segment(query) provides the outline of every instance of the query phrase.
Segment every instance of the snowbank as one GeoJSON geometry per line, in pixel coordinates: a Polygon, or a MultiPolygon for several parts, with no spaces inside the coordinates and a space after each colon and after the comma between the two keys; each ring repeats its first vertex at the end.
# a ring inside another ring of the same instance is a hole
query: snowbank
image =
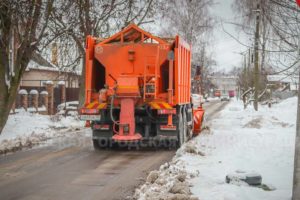
{"type": "Polygon", "coordinates": [[[169,163],[164,164],[160,167],[159,171],[154,171],[150,172],[147,178],[146,183],[136,190],[133,199],[146,200],[197,200],[198,198],[191,195],[190,186],[190,182],[186,181],[198,175],[191,173],[187,174],[186,169],[185,163],[176,158],[175,158],[169,163]]]}
{"type": "Polygon", "coordinates": [[[157,181],[151,182],[147,182],[142,186],[136,190],[134,198],[142,200],[151,199],[177,199],[169,196],[179,171],[186,174],[185,184],[191,186],[190,191],[195,197],[189,194],[184,199],[219,200],[286,200],[291,199],[292,189],[295,133],[296,112],[297,98],[293,97],[275,105],[270,109],[266,106],[260,106],[258,113],[251,107],[244,111],[242,103],[234,100],[230,102],[217,118],[209,122],[210,130],[204,132],[199,136],[190,141],[177,151],[176,155],[171,162],[162,166],[158,172],[157,176],[166,181],[160,185],[157,181]],[[246,184],[227,184],[225,180],[226,175],[242,171],[259,173],[262,177],[262,187],[253,187],[246,184]],[[271,190],[264,189],[271,188],[271,190]]]}
{"type": "Polygon", "coordinates": [[[80,121],[75,117],[63,117],[58,115],[53,117],[46,115],[39,115],[41,114],[27,112],[21,109],[20,109],[18,113],[13,115],[10,115],[6,124],[0,136],[0,154],[12,151],[21,149],[23,147],[27,147],[39,143],[39,142],[53,137],[57,137],[65,134],[66,132],[80,129],[84,127],[84,122],[80,121]]]}

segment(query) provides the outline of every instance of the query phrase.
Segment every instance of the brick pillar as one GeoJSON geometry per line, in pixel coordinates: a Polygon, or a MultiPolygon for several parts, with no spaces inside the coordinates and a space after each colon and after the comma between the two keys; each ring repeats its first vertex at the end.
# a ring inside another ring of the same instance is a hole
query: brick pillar
{"type": "Polygon", "coordinates": [[[29,94],[31,95],[31,106],[35,108],[36,112],[38,112],[38,97],[39,95],[37,90],[31,90],[29,94]]]}
{"type": "Polygon", "coordinates": [[[66,100],[66,90],[65,81],[59,81],[58,83],[60,91],[61,97],[60,101],[61,100],[60,104],[61,103],[64,103],[66,100]]]}
{"type": "Polygon", "coordinates": [[[47,81],[46,84],[46,89],[48,93],[48,114],[51,115],[53,114],[54,108],[54,91],[53,82],[51,81],[47,81]]]}
{"type": "Polygon", "coordinates": [[[28,94],[26,90],[24,89],[20,89],[18,94],[20,95],[21,103],[21,107],[23,107],[27,112],[28,104],[28,94]]]}
{"type": "Polygon", "coordinates": [[[42,91],[40,94],[41,98],[41,102],[42,106],[44,106],[45,107],[47,112],[48,112],[48,92],[46,91],[42,91]]]}

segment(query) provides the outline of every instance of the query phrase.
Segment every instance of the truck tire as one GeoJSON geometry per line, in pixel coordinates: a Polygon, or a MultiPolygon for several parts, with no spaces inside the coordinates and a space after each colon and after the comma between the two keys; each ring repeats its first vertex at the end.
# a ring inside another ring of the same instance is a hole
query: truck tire
{"type": "Polygon", "coordinates": [[[99,140],[98,139],[94,139],[92,140],[93,142],[93,147],[95,151],[97,151],[101,150],[101,145],[100,147],[99,140]]]}
{"type": "Polygon", "coordinates": [[[188,124],[187,119],[187,113],[185,109],[184,108],[183,115],[184,131],[184,137],[185,135],[184,140],[184,142],[188,141],[191,137],[191,130],[188,124]]]}
{"type": "Polygon", "coordinates": [[[183,116],[181,112],[180,111],[178,118],[179,119],[178,122],[178,130],[179,128],[178,137],[178,147],[180,147],[184,144],[185,140],[184,125],[183,116]]]}
{"type": "Polygon", "coordinates": [[[107,147],[112,147],[110,144],[110,140],[106,139],[108,138],[104,138],[102,139],[93,139],[93,144],[94,150],[98,151],[104,149],[109,148],[107,147]]]}
{"type": "Polygon", "coordinates": [[[192,105],[188,105],[186,111],[187,127],[187,140],[191,139],[193,136],[193,125],[194,127],[193,118],[192,105]],[[190,109],[192,111],[187,111],[190,109]],[[190,119],[190,124],[189,122],[190,119]]]}

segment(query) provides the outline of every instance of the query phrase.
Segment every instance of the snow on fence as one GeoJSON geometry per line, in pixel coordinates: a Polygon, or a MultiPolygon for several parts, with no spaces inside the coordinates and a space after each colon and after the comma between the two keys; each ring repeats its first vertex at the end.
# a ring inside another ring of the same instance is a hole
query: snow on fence
{"type": "Polygon", "coordinates": [[[48,115],[54,114],[58,111],[57,106],[67,101],[78,101],[79,88],[66,88],[65,81],[58,81],[56,85],[54,85],[53,81],[47,81],[45,86],[39,87],[33,87],[21,86],[12,109],[13,114],[17,110],[22,108],[29,112],[37,112],[41,114],[50,114],[48,115]]]}

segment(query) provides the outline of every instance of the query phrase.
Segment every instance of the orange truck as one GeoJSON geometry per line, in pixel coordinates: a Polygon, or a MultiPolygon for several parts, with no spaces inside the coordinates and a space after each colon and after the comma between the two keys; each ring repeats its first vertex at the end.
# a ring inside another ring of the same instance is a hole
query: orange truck
{"type": "Polygon", "coordinates": [[[202,106],[194,110],[191,101],[191,46],[178,36],[174,38],[163,38],[157,37],[143,30],[134,24],[130,24],[126,28],[106,39],[102,39],[91,36],[88,36],[86,41],[85,78],[85,104],[80,110],[80,119],[88,122],[92,128],[93,136],[93,144],[95,149],[110,146],[115,143],[152,142],[158,146],[161,141],[165,144],[181,146],[186,141],[195,134],[199,134],[204,113],[202,106]]]}

